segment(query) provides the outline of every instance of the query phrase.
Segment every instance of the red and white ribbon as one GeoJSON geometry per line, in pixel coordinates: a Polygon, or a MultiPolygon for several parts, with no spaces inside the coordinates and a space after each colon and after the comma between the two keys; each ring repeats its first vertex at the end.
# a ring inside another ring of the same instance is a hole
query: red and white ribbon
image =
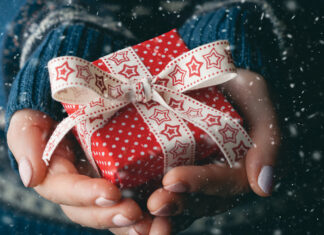
{"type": "Polygon", "coordinates": [[[70,104],[77,104],[80,108],[74,113],[62,121],[52,135],[44,151],[43,158],[47,165],[56,147],[69,130],[75,126],[82,133],[83,140],[82,144],[90,160],[94,164],[91,158],[91,136],[94,131],[104,126],[117,111],[130,103],[134,105],[160,144],[164,155],[164,171],[179,164],[190,164],[194,163],[195,145],[195,140],[186,124],[185,120],[204,130],[218,146],[231,166],[237,158],[242,157],[252,145],[251,139],[239,123],[227,114],[206,105],[184,94],[187,91],[218,85],[230,80],[236,76],[236,69],[231,59],[228,41],[217,41],[199,47],[185,53],[170,61],[158,75],[152,76],[131,46],[127,48],[102,58],[110,73],[103,71],[90,62],[76,57],[66,56],[53,59],[48,64],[53,98],[58,101],[70,104]],[[90,121],[101,115],[100,121],[90,121]]]}

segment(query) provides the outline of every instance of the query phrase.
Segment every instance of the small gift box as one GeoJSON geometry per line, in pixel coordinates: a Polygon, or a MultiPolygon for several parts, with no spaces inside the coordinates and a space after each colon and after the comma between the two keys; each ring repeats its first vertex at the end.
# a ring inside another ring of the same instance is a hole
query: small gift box
{"type": "Polygon", "coordinates": [[[74,131],[90,162],[101,176],[124,188],[135,187],[151,180],[159,179],[171,168],[182,165],[192,165],[211,156],[223,156],[231,166],[237,159],[244,157],[252,142],[240,124],[242,119],[215,86],[225,82],[237,76],[227,41],[219,41],[201,46],[189,51],[175,29],[167,33],[134,46],[110,54],[92,63],[76,57],[66,56],[53,59],[48,63],[53,98],[62,102],[69,116],[55,130],[44,152],[43,158],[47,164],[55,148],[67,132],[74,127],[74,131]]]}

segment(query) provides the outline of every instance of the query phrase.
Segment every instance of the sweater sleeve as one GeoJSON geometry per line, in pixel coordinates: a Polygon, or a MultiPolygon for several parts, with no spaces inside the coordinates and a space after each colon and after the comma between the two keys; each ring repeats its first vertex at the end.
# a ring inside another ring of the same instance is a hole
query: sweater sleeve
{"type": "MultiPolygon", "coordinates": [[[[41,111],[47,114],[57,121],[61,120],[65,115],[62,105],[52,99],[51,94],[49,78],[47,67],[48,61],[58,56],[71,55],[80,57],[90,61],[93,61],[102,56],[111,52],[124,48],[127,43],[125,39],[119,35],[112,35],[113,33],[82,23],[72,23],[68,24],[63,24],[48,33],[42,42],[33,52],[17,75],[12,84],[8,100],[6,112],[6,132],[7,132],[11,117],[17,111],[23,109],[31,109],[41,111]]],[[[17,170],[17,164],[10,150],[9,154],[12,165],[17,170]]]]}
{"type": "Polygon", "coordinates": [[[253,3],[236,3],[212,10],[199,15],[187,21],[179,30],[181,36],[190,49],[211,42],[224,39],[229,41],[230,43],[234,61],[237,67],[249,69],[262,75],[268,80],[275,79],[279,64],[280,56],[280,52],[278,38],[274,33],[274,26],[268,16],[261,7],[253,3]]]}

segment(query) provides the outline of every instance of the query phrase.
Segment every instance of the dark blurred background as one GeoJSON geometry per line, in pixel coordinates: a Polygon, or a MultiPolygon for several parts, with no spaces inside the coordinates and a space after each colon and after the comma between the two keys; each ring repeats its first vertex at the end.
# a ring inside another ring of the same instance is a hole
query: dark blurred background
{"type": "MultiPolygon", "coordinates": [[[[272,234],[276,235],[287,234],[324,234],[324,209],[323,205],[324,197],[324,179],[323,156],[324,134],[323,120],[324,116],[323,107],[324,75],[323,71],[324,63],[324,0],[269,0],[268,2],[274,7],[275,13],[286,26],[285,38],[287,42],[287,49],[284,53],[282,62],[286,65],[289,71],[288,76],[274,84],[270,84],[273,90],[283,133],[283,144],[280,156],[276,183],[273,197],[264,199],[252,195],[246,204],[227,213],[211,218],[201,220],[194,224],[185,234],[272,234]]],[[[0,40],[8,21],[13,18],[21,0],[0,0],[0,40]],[[9,4],[13,11],[3,12],[4,6],[9,4]]],[[[10,172],[2,133],[0,152],[0,171],[5,172],[7,177],[1,176],[0,195],[0,200],[4,201],[5,190],[4,185],[9,181],[17,181],[16,176],[10,172]]],[[[0,221],[0,231],[10,231],[14,234],[23,232],[23,229],[2,217],[0,221]]],[[[2,203],[1,208],[8,211],[13,208],[19,215],[24,215],[24,210],[19,211],[12,203],[2,203]]],[[[47,213],[58,213],[54,208],[47,213]]],[[[5,99],[0,96],[0,100],[4,105],[5,99]]]]}

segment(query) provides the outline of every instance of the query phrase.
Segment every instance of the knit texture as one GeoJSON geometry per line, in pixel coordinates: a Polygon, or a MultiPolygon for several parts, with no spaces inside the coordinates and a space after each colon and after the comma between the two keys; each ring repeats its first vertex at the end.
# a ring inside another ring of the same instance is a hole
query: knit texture
{"type": "MultiPolygon", "coordinates": [[[[47,66],[48,61],[59,56],[71,55],[80,57],[90,61],[94,60],[109,53],[123,48],[130,44],[125,39],[104,30],[95,28],[81,23],[76,23],[72,25],[69,24],[60,26],[48,34],[47,36],[29,58],[17,75],[12,85],[8,101],[6,113],[6,132],[12,116],[16,111],[27,108],[41,111],[47,114],[57,121],[62,120],[65,115],[64,109],[60,103],[53,100],[51,96],[49,77],[47,66]]],[[[9,153],[12,165],[17,170],[17,165],[11,153],[9,153]]]]}
{"type": "MultiPolygon", "coordinates": [[[[46,67],[49,60],[57,56],[70,55],[78,56],[87,60],[92,61],[110,52],[118,50],[125,47],[127,43],[123,40],[116,37],[105,32],[79,23],[71,25],[63,25],[52,31],[30,57],[24,66],[19,72],[11,88],[6,115],[7,128],[12,115],[18,110],[27,108],[41,111],[49,115],[55,120],[59,121],[64,117],[65,113],[61,104],[53,100],[51,97],[49,78],[48,72],[46,67]]],[[[274,69],[274,58],[277,58],[278,48],[269,22],[265,20],[261,20],[261,10],[255,8],[255,4],[244,4],[240,6],[234,5],[226,8],[224,7],[212,12],[207,13],[189,20],[183,26],[179,28],[179,33],[190,49],[194,48],[203,44],[222,39],[228,39],[233,48],[233,57],[237,67],[250,69],[265,76],[271,77],[271,73],[274,69]]],[[[17,169],[17,164],[10,153],[13,168],[17,169]]]]}
{"type": "MultiPolygon", "coordinates": [[[[3,49],[1,56],[1,65],[3,72],[0,79],[9,84],[12,82],[13,77],[16,77],[19,71],[33,52],[36,50],[50,32],[63,24],[69,24],[79,22],[94,26],[106,30],[114,31],[113,35],[124,35],[128,38],[134,38],[130,31],[118,24],[117,16],[110,8],[110,4],[105,0],[25,0],[27,3],[22,6],[14,20],[9,26],[3,41],[3,49]]],[[[9,93],[9,89],[5,89],[6,95],[9,93]]]]}
{"type": "Polygon", "coordinates": [[[270,21],[266,18],[262,9],[253,3],[247,3],[243,4],[233,4],[226,7],[222,7],[215,11],[209,12],[189,20],[179,29],[179,33],[189,48],[192,49],[204,44],[223,39],[229,41],[235,64],[238,68],[242,68],[249,69],[262,75],[269,81],[275,79],[279,64],[277,61],[280,57],[280,53],[277,38],[273,32],[273,28],[270,21]]]}
{"type": "MultiPolygon", "coordinates": [[[[6,119],[7,129],[12,115],[18,110],[28,108],[43,111],[59,122],[65,115],[61,104],[55,101],[51,97],[49,79],[47,68],[47,62],[54,57],[68,55],[74,55],[93,62],[100,57],[135,43],[129,41],[113,32],[97,28],[93,25],[80,22],[69,23],[60,25],[48,32],[31,54],[21,70],[15,72],[16,76],[11,88],[7,106],[6,119]]],[[[267,18],[262,16],[262,10],[250,3],[233,5],[200,15],[188,20],[183,26],[179,28],[179,33],[189,48],[192,49],[203,44],[222,39],[229,40],[236,66],[249,69],[264,75],[268,81],[275,79],[276,65],[275,58],[279,58],[279,52],[275,36],[272,31],[272,26],[267,18]]],[[[67,226],[47,220],[34,220],[25,215],[14,215],[15,228],[22,228],[21,233],[31,231],[35,234],[82,234],[96,234],[92,231],[76,226],[67,226]]],[[[17,165],[11,153],[9,153],[13,167],[17,170],[17,165]]],[[[11,226],[2,230],[10,232],[11,226]]],[[[5,214],[10,216],[10,210],[5,214]]]]}

